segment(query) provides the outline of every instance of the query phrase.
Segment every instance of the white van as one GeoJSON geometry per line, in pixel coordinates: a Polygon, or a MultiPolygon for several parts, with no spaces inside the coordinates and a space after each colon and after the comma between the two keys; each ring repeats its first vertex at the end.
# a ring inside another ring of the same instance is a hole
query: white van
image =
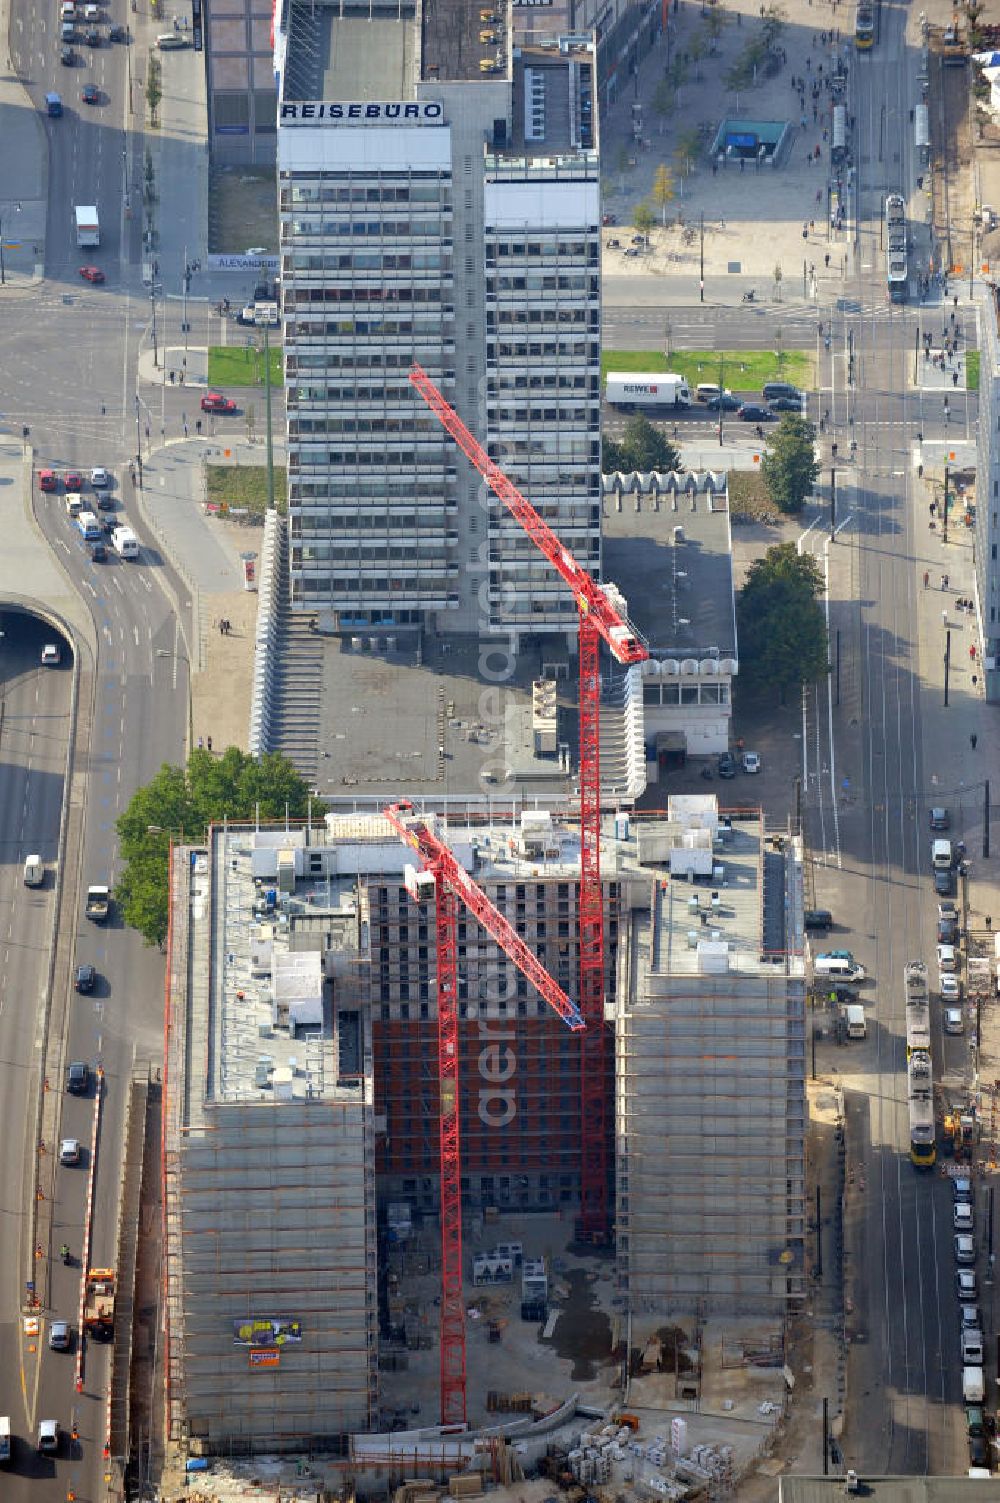
{"type": "Polygon", "coordinates": [[[115,529],[112,535],[112,544],[118,555],[124,559],[134,559],[139,557],[139,545],[135,534],[131,528],[123,526],[115,529]]]}
{"type": "Polygon", "coordinates": [[[29,887],[40,887],[44,884],[45,876],[45,866],[39,854],[32,854],[27,857],[24,864],[23,875],[24,884],[29,887]]]}
{"type": "Polygon", "coordinates": [[[172,50],[186,48],[188,44],[185,36],[175,32],[159,34],[156,39],[156,45],[159,50],[172,50]]]}
{"type": "Polygon", "coordinates": [[[846,1024],[847,1038],[852,1039],[864,1039],[867,1035],[866,1020],[863,1006],[859,1004],[847,1004],[842,1011],[846,1024]]]}
{"type": "Polygon", "coordinates": [[[932,841],[932,865],[935,870],[950,871],[953,865],[953,854],[950,840],[943,838],[932,841]]]}
{"type": "Polygon", "coordinates": [[[864,967],[854,961],[838,957],[826,956],[817,956],[814,962],[814,974],[818,977],[850,982],[864,981],[866,975],[864,967]]]}

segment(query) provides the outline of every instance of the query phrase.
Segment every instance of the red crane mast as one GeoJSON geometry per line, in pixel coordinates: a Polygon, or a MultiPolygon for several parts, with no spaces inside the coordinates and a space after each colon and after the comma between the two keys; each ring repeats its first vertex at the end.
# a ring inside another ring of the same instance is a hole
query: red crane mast
{"type": "Polygon", "coordinates": [[[581,1012],[423,818],[414,814],[410,801],[399,801],[382,811],[404,842],[413,848],[434,880],[436,926],[439,1110],[439,1142],[441,1201],[442,1285],[440,1331],[440,1388],[441,1424],[451,1426],[464,1425],[466,1418],[465,1318],[462,1284],[461,1165],[458,1029],[457,902],[461,901],[551,1007],[576,1032],[586,1027],[581,1012]]]}
{"type": "Polygon", "coordinates": [[[579,901],[580,1004],[586,1027],[581,1048],[581,1201],[580,1233],[585,1239],[603,1243],[609,1238],[611,1220],[608,1199],[608,1118],[605,1088],[606,1036],[604,1017],[604,935],[600,853],[600,641],[602,637],[618,662],[628,666],[646,660],[649,654],[637,631],[617,609],[603,587],[596,583],[472,434],[423,369],[414,364],[408,377],[436,417],[574,594],[579,611],[579,766],[581,809],[581,871],[579,901]]]}

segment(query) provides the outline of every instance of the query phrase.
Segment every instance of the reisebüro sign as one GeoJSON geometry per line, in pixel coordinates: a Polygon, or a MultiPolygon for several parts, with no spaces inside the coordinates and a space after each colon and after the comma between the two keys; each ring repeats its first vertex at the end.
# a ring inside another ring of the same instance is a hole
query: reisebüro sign
{"type": "Polygon", "coordinates": [[[427,125],[439,125],[444,123],[443,103],[438,102],[285,102],[281,103],[279,119],[282,125],[312,125],[318,123],[337,125],[366,125],[396,123],[427,125]]]}

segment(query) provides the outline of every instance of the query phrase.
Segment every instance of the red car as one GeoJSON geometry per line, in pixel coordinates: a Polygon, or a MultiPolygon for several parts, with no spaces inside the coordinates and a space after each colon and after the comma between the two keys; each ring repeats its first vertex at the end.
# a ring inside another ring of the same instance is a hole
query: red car
{"type": "Polygon", "coordinates": [[[80,492],[84,487],[84,478],[82,474],[74,471],[65,472],[64,479],[65,488],[69,492],[80,492]]]}
{"type": "Polygon", "coordinates": [[[92,283],[105,283],[105,273],[99,267],[88,265],[79,268],[79,273],[82,278],[92,283]]]}
{"type": "Polygon", "coordinates": [[[53,492],[57,490],[58,486],[58,480],[54,472],[50,469],[40,469],[38,475],[39,487],[42,492],[53,492]]]}
{"type": "Polygon", "coordinates": [[[234,414],[238,409],[234,401],[225,397],[221,393],[209,392],[201,398],[200,406],[203,412],[221,414],[234,414]]]}

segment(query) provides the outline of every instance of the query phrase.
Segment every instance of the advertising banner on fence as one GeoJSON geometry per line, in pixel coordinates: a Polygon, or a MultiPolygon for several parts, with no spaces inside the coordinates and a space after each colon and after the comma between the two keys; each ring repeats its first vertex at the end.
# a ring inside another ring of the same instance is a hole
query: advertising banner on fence
{"type": "Polygon", "coordinates": [[[233,1322],[233,1334],[234,1344],[255,1347],[267,1347],[302,1341],[302,1328],[298,1321],[273,1318],[251,1318],[233,1322]]]}

